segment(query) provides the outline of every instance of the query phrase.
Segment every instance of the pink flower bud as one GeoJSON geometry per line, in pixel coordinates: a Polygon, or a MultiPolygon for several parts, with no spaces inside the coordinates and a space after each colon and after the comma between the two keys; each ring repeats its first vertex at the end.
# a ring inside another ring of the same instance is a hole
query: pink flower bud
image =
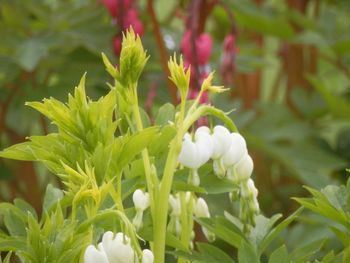
{"type": "Polygon", "coordinates": [[[135,33],[141,36],[144,34],[144,27],[141,21],[139,20],[137,11],[134,9],[129,9],[126,14],[124,18],[124,28],[126,29],[130,27],[130,26],[133,27],[135,33]]]}
{"type": "Polygon", "coordinates": [[[206,33],[202,33],[196,40],[196,45],[197,53],[198,63],[202,65],[207,64],[211,53],[213,42],[212,44],[212,39],[210,35],[206,33]]]}

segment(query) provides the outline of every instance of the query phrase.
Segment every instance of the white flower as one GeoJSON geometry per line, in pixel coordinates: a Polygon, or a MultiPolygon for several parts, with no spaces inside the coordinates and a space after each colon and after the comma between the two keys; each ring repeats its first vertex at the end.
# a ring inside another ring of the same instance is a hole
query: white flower
{"type": "Polygon", "coordinates": [[[209,209],[208,208],[207,204],[203,198],[198,198],[195,204],[193,212],[196,217],[206,217],[206,218],[210,217],[209,209]]]}
{"type": "Polygon", "coordinates": [[[142,211],[146,210],[149,206],[150,204],[149,195],[146,191],[145,194],[142,190],[138,189],[133,193],[133,199],[134,205],[136,209],[136,210],[140,210],[142,211]]]}
{"type": "Polygon", "coordinates": [[[176,216],[178,216],[177,217],[181,215],[181,204],[179,194],[175,194],[177,195],[170,195],[169,198],[169,203],[171,207],[172,211],[171,215],[176,216]]]}
{"type": "Polygon", "coordinates": [[[252,159],[247,153],[238,163],[235,168],[237,177],[239,181],[246,180],[248,180],[252,173],[254,165],[252,159]]]}
{"type": "Polygon", "coordinates": [[[151,250],[147,249],[144,249],[142,252],[142,263],[153,263],[154,261],[154,256],[151,250]]]}
{"type": "Polygon", "coordinates": [[[111,231],[109,231],[105,233],[104,234],[102,238],[102,245],[105,252],[109,261],[109,263],[134,263],[136,256],[134,251],[132,247],[131,248],[130,239],[125,234],[120,232],[116,234],[115,238],[114,235],[111,231]]]}
{"type": "Polygon", "coordinates": [[[229,167],[235,165],[241,160],[243,156],[247,154],[247,148],[245,140],[239,133],[231,133],[230,136],[231,144],[229,149],[223,156],[223,163],[225,167],[229,167]]]}
{"type": "Polygon", "coordinates": [[[213,152],[211,158],[216,159],[221,158],[229,149],[231,145],[231,136],[229,131],[226,127],[218,125],[214,127],[214,128],[212,136],[213,142],[213,152]]]}
{"type": "Polygon", "coordinates": [[[86,249],[84,255],[84,263],[109,263],[109,262],[105,253],[101,243],[98,245],[98,249],[93,245],[89,245],[86,249]]]}
{"type": "Polygon", "coordinates": [[[209,129],[206,127],[200,127],[195,133],[195,140],[193,143],[191,136],[187,133],[185,134],[182,145],[181,151],[178,158],[179,162],[186,167],[193,169],[197,169],[209,160],[212,154],[213,148],[213,142],[211,137],[209,133],[209,129]]]}

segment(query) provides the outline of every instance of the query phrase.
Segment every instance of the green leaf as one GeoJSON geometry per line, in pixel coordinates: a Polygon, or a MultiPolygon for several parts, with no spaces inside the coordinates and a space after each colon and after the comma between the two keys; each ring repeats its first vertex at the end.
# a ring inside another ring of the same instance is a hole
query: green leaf
{"type": "Polygon", "coordinates": [[[48,55],[48,49],[43,40],[44,39],[34,38],[29,38],[29,39],[23,42],[19,47],[17,51],[17,59],[19,63],[19,64],[24,70],[29,71],[33,71],[41,60],[48,55]]]}
{"type": "Polygon", "coordinates": [[[196,244],[198,249],[203,257],[205,258],[205,261],[203,262],[222,263],[233,263],[234,261],[223,251],[219,248],[213,245],[206,243],[199,243],[197,242],[196,244]]]}
{"type": "Polygon", "coordinates": [[[321,239],[309,243],[301,247],[297,247],[290,255],[290,261],[297,263],[301,263],[306,261],[308,259],[320,249],[323,245],[326,240],[327,239],[321,239]]]}
{"type": "Polygon", "coordinates": [[[62,190],[59,189],[54,187],[50,184],[48,184],[44,198],[43,205],[43,211],[46,212],[47,212],[56,204],[62,199],[64,195],[62,190]]]}
{"type": "Polygon", "coordinates": [[[260,261],[258,255],[252,246],[246,242],[243,242],[241,247],[239,248],[238,253],[238,259],[239,263],[260,263],[260,261]]]}
{"type": "Polygon", "coordinates": [[[266,236],[260,244],[259,248],[258,249],[258,254],[261,255],[270,244],[286,227],[299,216],[300,213],[302,212],[303,208],[301,207],[288,217],[271,230],[266,236]]]}
{"type": "Polygon", "coordinates": [[[268,263],[289,263],[288,254],[288,252],[285,245],[282,245],[282,246],[275,250],[271,255],[269,259],[268,263]]]}
{"type": "Polygon", "coordinates": [[[17,160],[30,161],[35,161],[36,159],[32,153],[31,148],[31,142],[25,142],[17,144],[16,144],[7,148],[0,152],[0,157],[17,160]]]}
{"type": "Polygon", "coordinates": [[[159,108],[158,112],[155,119],[155,124],[160,126],[165,125],[166,125],[170,122],[174,122],[175,116],[175,109],[174,105],[170,103],[167,103],[165,104],[159,108]]]}

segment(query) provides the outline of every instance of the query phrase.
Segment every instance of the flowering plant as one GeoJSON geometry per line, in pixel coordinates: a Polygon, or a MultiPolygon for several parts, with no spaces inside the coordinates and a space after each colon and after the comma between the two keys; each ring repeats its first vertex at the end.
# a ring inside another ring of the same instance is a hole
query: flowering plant
{"type": "MultiPolygon", "coordinates": [[[[114,82],[107,95],[95,101],[87,97],[85,91],[85,74],[73,94],[69,94],[67,104],[52,98],[26,104],[48,117],[57,128],[57,132],[42,136],[30,136],[29,140],[6,149],[0,153],[2,157],[28,161],[40,161],[61,180],[63,190],[48,184],[43,204],[43,213],[39,216],[31,206],[23,200],[18,199],[11,203],[0,203],[0,211],[6,230],[0,232],[0,251],[10,251],[4,262],[9,262],[12,252],[22,262],[65,262],[126,263],[140,262],[145,263],[160,263],[173,261],[182,262],[234,262],[233,258],[213,243],[196,242],[199,231],[194,230],[194,224],[201,224],[201,230],[208,241],[223,240],[237,250],[235,254],[240,262],[258,262],[280,232],[298,216],[300,209],[279,224],[274,226],[280,215],[267,218],[261,215],[257,198],[258,192],[251,177],[254,163],[248,152],[246,143],[234,124],[223,111],[211,106],[199,103],[202,95],[207,92],[221,92],[224,88],[212,85],[212,73],[204,80],[197,97],[192,101],[187,101],[190,82],[190,68],[185,68],[181,58],[179,63],[175,55],[169,60],[170,78],[178,88],[181,100],[178,107],[167,104],[160,108],[154,125],[149,125],[138,104],[137,83],[148,57],[138,36],[130,29],[123,38],[119,68],[114,67],[103,53],[103,60],[107,71],[112,77],[114,82]],[[224,213],[214,217],[205,200],[207,194],[225,193],[237,209],[237,214],[224,213]],[[213,116],[224,124],[195,128],[197,120],[206,115],[213,116]]],[[[305,253],[301,251],[292,255],[296,261],[305,258],[305,253]]],[[[271,254],[273,262],[280,258],[277,253],[284,252],[283,247],[271,254]]]]}

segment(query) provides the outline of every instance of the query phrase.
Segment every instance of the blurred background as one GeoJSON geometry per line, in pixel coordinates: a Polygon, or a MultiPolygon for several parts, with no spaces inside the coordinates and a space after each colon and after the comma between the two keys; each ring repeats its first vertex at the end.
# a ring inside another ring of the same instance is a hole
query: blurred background
{"type": "MultiPolygon", "coordinates": [[[[340,0],[169,0],[0,0],[0,149],[25,140],[26,135],[39,135],[51,132],[53,128],[46,119],[24,105],[25,101],[41,100],[50,96],[66,101],[68,92],[72,92],[84,72],[88,73],[87,87],[89,96],[93,98],[103,95],[109,90],[106,81],[111,81],[104,69],[100,54],[104,52],[117,64],[121,47],[122,31],[132,26],[141,37],[150,57],[140,82],[141,105],[148,114],[151,123],[160,105],[167,102],[178,103],[178,96],[175,88],[168,80],[167,60],[174,52],[183,54],[186,67],[191,65],[191,87],[189,98],[193,98],[197,93],[201,83],[210,71],[216,71],[214,83],[231,89],[224,94],[202,97],[202,103],[210,103],[227,111],[233,110],[230,115],[246,138],[255,163],[254,177],[259,191],[259,200],[263,213],[269,216],[277,212],[287,215],[298,206],[290,197],[306,195],[303,185],[319,188],[331,183],[344,183],[348,177],[344,169],[350,166],[350,0],[340,0]]],[[[10,201],[18,197],[24,198],[40,212],[43,193],[48,182],[58,184],[55,177],[43,167],[31,162],[18,162],[0,159],[0,201],[10,201]]],[[[290,237],[290,242],[297,241],[304,230],[300,224],[290,237]]],[[[212,123],[211,119],[202,119],[199,124],[212,123]]],[[[221,196],[211,196],[209,201],[214,202],[221,196]]],[[[215,210],[230,205],[226,201],[215,210]]]]}

